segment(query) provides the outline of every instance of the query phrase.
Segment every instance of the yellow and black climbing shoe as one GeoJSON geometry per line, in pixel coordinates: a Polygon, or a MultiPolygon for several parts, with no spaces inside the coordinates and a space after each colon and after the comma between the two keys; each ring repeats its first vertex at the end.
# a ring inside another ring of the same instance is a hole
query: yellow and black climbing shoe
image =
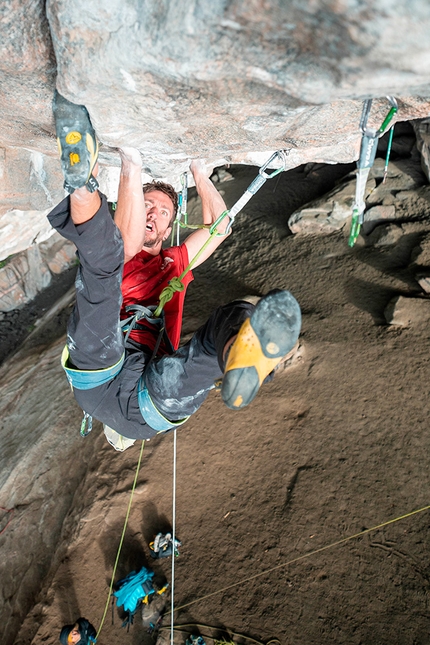
{"type": "Polygon", "coordinates": [[[57,141],[60,153],[63,173],[65,179],[64,187],[69,193],[73,193],[75,189],[85,186],[90,192],[94,192],[98,187],[98,182],[92,174],[93,169],[97,161],[98,153],[98,145],[88,113],[84,106],[72,103],[55,91],[53,107],[56,129],[57,141]]]}
{"type": "Polygon", "coordinates": [[[241,409],[250,403],[254,398],[264,380],[294,346],[299,336],[301,324],[301,314],[299,304],[289,291],[275,290],[270,292],[259,301],[251,316],[242,325],[227,357],[221,392],[224,403],[231,409],[241,409]]]}

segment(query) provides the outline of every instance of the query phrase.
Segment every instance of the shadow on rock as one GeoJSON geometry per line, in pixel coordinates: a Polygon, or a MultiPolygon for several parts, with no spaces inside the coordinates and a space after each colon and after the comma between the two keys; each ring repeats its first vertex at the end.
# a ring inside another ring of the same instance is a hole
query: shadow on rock
{"type": "Polygon", "coordinates": [[[424,235],[423,233],[411,233],[402,237],[396,244],[386,246],[357,249],[356,256],[357,260],[379,270],[383,273],[401,280],[410,288],[415,291],[418,290],[416,281],[413,276],[409,267],[413,250],[419,245],[424,235]]]}
{"type": "MultiPolygon", "coordinates": [[[[349,302],[359,309],[368,313],[372,316],[373,320],[376,325],[386,325],[386,320],[384,314],[384,310],[393,297],[400,295],[399,290],[375,284],[374,282],[368,282],[351,276],[345,283],[345,293],[349,302]]],[[[408,295],[407,291],[402,295],[408,295]]]]}

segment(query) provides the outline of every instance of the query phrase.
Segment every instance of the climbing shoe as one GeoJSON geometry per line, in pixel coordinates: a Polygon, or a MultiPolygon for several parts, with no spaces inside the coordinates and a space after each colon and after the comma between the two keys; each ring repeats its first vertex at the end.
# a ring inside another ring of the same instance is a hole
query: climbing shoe
{"type": "Polygon", "coordinates": [[[121,435],[116,431],[105,424],[103,426],[105,435],[107,440],[112,447],[116,450],[121,452],[134,445],[136,440],[125,437],[121,435]]]}
{"type": "Polygon", "coordinates": [[[71,194],[75,189],[85,186],[90,192],[94,192],[98,187],[98,183],[92,173],[98,157],[98,145],[88,113],[84,106],[72,103],[63,97],[56,91],[54,96],[53,107],[57,139],[61,160],[64,179],[64,188],[71,194]]]}
{"type": "Polygon", "coordinates": [[[242,325],[228,353],[221,390],[222,399],[227,406],[232,409],[240,409],[248,405],[254,398],[264,380],[291,350],[294,346],[299,336],[301,324],[301,312],[297,301],[288,291],[274,290],[259,300],[251,316],[242,325]]]}

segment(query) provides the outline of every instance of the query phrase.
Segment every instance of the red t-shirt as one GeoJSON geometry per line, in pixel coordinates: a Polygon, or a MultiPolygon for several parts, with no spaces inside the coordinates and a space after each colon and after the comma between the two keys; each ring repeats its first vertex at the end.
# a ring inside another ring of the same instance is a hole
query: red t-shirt
{"type": "MultiPolygon", "coordinates": [[[[189,262],[187,248],[184,244],[163,250],[155,257],[143,249],[124,265],[122,288],[123,302],[121,310],[121,319],[127,318],[131,314],[125,311],[126,306],[137,304],[145,306],[158,305],[160,293],[171,279],[180,275],[189,262]]],[[[173,347],[177,349],[179,345],[182,323],[184,299],[187,286],[193,279],[193,275],[190,270],[184,277],[183,282],[185,289],[181,292],[175,292],[172,299],[165,304],[164,311],[166,330],[173,347]]],[[[150,348],[154,349],[158,336],[158,329],[143,320],[138,325],[144,324],[145,329],[135,329],[130,334],[131,339],[150,348]]],[[[161,353],[168,351],[163,342],[160,347],[161,353]]]]}

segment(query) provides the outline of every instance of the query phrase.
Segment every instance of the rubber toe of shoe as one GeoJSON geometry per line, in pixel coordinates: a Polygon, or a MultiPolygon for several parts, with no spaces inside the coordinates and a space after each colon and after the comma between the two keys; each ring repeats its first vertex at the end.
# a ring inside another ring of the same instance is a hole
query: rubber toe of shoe
{"type": "Polygon", "coordinates": [[[232,409],[240,409],[248,405],[255,397],[261,385],[266,377],[295,345],[299,336],[301,324],[301,317],[300,308],[294,296],[288,291],[276,290],[268,294],[259,301],[250,319],[244,322],[235,341],[232,346],[228,357],[221,390],[222,397],[225,404],[232,409]]]}
{"type": "Polygon", "coordinates": [[[53,106],[56,129],[57,141],[60,153],[63,173],[65,180],[65,187],[72,190],[85,186],[90,178],[98,156],[98,146],[93,128],[85,106],[72,103],[56,92],[54,98],[53,106]]]}

